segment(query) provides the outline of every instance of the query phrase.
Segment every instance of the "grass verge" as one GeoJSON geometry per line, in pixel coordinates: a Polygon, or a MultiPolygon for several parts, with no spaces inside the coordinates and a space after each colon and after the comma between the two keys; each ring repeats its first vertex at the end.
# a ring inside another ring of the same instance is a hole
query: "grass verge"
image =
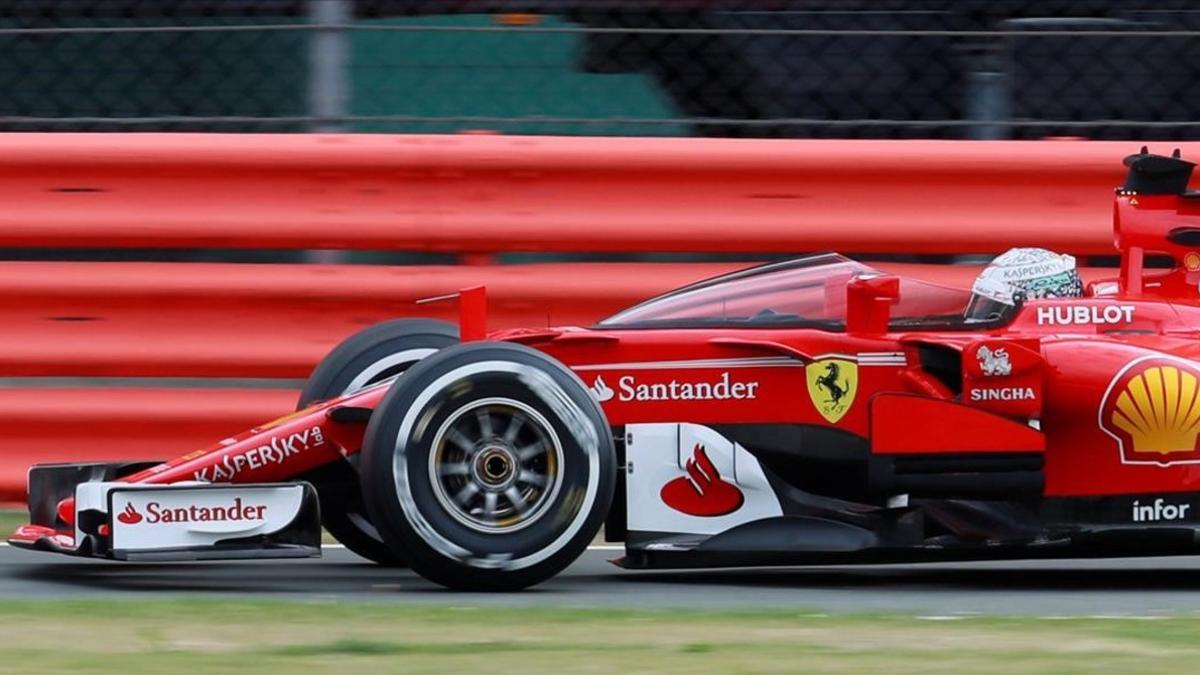
{"type": "Polygon", "coordinates": [[[256,673],[425,673],[456,672],[521,673],[838,672],[939,673],[1192,672],[1200,657],[1200,620],[1193,618],[1107,619],[970,618],[950,621],[888,616],[831,616],[793,612],[684,612],[455,607],[272,601],[250,602],[154,599],[145,601],[0,601],[0,673],[54,673],[87,671],[220,673],[251,670],[256,673]]]}
{"type": "Polygon", "coordinates": [[[21,509],[0,509],[0,541],[10,535],[18,526],[29,523],[29,516],[28,511],[21,509]]]}

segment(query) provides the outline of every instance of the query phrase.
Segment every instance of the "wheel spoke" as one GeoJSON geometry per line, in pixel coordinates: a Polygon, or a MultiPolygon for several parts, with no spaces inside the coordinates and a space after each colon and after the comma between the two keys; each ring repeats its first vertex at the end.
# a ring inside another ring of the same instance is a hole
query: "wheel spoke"
{"type": "Polygon", "coordinates": [[[479,532],[494,533],[517,531],[546,516],[563,480],[560,468],[564,453],[553,425],[537,410],[518,400],[496,397],[482,398],[465,404],[453,412],[441,423],[433,442],[434,450],[428,458],[428,468],[438,502],[459,523],[479,532]]]}
{"type": "Polygon", "coordinates": [[[524,423],[522,416],[515,414],[511,416],[508,426],[503,434],[503,438],[505,442],[511,445],[516,438],[520,430],[524,423]]]}
{"type": "Polygon", "coordinates": [[[518,482],[540,486],[544,486],[549,483],[549,479],[547,476],[527,470],[522,470],[518,475],[518,482]]]}
{"type": "Polygon", "coordinates": [[[516,449],[515,453],[518,459],[523,463],[542,453],[542,442],[538,442],[516,449]]]}
{"type": "Polygon", "coordinates": [[[447,431],[447,437],[452,443],[469,456],[474,454],[476,448],[474,444],[460,432],[456,429],[452,428],[447,431]]]}
{"type": "Polygon", "coordinates": [[[467,483],[464,487],[455,494],[453,498],[458,504],[464,506],[473,496],[479,492],[478,486],[474,483],[467,483]]]}
{"type": "Polygon", "coordinates": [[[506,497],[519,514],[523,514],[528,508],[528,503],[517,488],[514,486],[510,486],[504,493],[506,497]]]}
{"type": "Polygon", "coordinates": [[[480,438],[484,440],[490,439],[494,436],[494,432],[490,414],[486,411],[481,409],[476,412],[476,417],[478,421],[480,429],[480,438]]]}
{"type": "Polygon", "coordinates": [[[469,464],[465,462],[455,463],[443,464],[438,467],[439,474],[444,476],[457,475],[467,475],[470,470],[469,464]]]}

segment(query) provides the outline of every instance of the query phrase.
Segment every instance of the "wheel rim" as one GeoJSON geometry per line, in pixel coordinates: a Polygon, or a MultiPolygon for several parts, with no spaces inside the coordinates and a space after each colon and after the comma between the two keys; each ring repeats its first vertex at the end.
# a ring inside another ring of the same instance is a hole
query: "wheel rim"
{"type": "Polygon", "coordinates": [[[458,409],[447,418],[435,434],[429,459],[429,475],[437,500],[445,511],[461,524],[476,531],[492,534],[513,532],[529,526],[543,515],[554,500],[562,481],[563,450],[556,432],[544,416],[526,404],[507,398],[489,398],[473,402],[458,409]]]}

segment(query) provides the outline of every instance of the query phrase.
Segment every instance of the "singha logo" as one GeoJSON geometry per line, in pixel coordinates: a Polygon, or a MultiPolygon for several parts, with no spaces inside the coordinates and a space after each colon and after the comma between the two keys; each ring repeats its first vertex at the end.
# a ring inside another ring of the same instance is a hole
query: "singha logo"
{"type": "Polygon", "coordinates": [[[979,348],[977,352],[977,356],[981,370],[985,376],[1007,376],[1011,374],[1012,368],[1006,348],[1000,347],[993,350],[984,345],[979,348]]]}
{"type": "Polygon", "coordinates": [[[693,455],[685,464],[687,475],[676,478],[665,484],[660,493],[661,498],[666,505],[675,510],[688,515],[702,517],[716,517],[729,514],[740,508],[744,502],[744,496],[736,486],[723,480],[718,471],[709,458],[702,444],[696,444],[693,455]]]}
{"type": "Polygon", "coordinates": [[[127,502],[125,509],[117,515],[117,520],[124,524],[131,525],[139,523],[143,520],[143,516],[137,511],[131,502],[127,502]]]}
{"type": "Polygon", "coordinates": [[[605,383],[602,376],[598,376],[592,386],[589,390],[593,396],[597,401],[602,403],[611,400],[615,394],[614,390],[605,383]]]}

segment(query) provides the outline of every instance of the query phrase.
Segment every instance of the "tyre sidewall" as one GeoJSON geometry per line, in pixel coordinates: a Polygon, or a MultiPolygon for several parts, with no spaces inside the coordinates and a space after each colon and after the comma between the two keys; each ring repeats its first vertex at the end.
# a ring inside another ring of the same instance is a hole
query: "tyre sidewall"
{"type": "Polygon", "coordinates": [[[389,368],[399,372],[438,350],[456,344],[458,340],[457,327],[447,322],[425,319],[401,319],[376,324],[353,335],[338,345],[321,361],[307,380],[299,398],[298,409],[320,401],[343,395],[360,376],[374,369],[374,378],[389,374],[389,368]]]}

